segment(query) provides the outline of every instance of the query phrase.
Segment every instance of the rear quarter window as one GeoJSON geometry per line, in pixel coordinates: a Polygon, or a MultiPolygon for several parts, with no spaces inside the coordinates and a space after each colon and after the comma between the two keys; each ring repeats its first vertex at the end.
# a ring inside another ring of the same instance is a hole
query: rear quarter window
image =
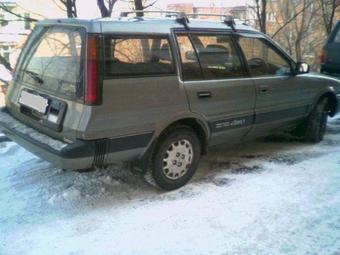
{"type": "Polygon", "coordinates": [[[169,40],[165,37],[139,36],[126,36],[122,37],[108,36],[105,39],[105,72],[107,77],[132,77],[137,76],[170,75],[175,73],[174,65],[170,47],[169,40]]]}

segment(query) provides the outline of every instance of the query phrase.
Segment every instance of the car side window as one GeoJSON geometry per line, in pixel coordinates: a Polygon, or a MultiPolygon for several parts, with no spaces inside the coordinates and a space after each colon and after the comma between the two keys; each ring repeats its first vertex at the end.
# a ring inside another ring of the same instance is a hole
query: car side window
{"type": "Polygon", "coordinates": [[[105,37],[105,69],[106,75],[111,77],[132,76],[168,75],[175,74],[175,69],[173,63],[171,52],[168,39],[164,37],[142,36],[134,36],[114,37],[105,37]]]}
{"type": "Polygon", "coordinates": [[[232,39],[230,35],[204,35],[192,34],[192,40],[200,62],[203,73],[205,79],[221,79],[236,78],[241,77],[245,75],[243,66],[242,66],[240,58],[237,52],[232,39]]]}
{"type": "Polygon", "coordinates": [[[202,79],[202,75],[200,65],[198,61],[197,56],[190,39],[188,35],[183,35],[181,34],[176,36],[182,65],[183,80],[200,80],[202,79]]]}
{"type": "Polygon", "coordinates": [[[336,28],[335,33],[336,33],[333,40],[333,43],[340,43],[340,26],[339,24],[336,28]]]}
{"type": "Polygon", "coordinates": [[[291,66],[288,60],[285,58],[275,50],[274,46],[267,42],[266,40],[258,38],[243,37],[239,37],[239,44],[244,53],[246,60],[247,60],[251,75],[254,77],[264,76],[283,75],[289,73],[291,70],[291,66]]]}

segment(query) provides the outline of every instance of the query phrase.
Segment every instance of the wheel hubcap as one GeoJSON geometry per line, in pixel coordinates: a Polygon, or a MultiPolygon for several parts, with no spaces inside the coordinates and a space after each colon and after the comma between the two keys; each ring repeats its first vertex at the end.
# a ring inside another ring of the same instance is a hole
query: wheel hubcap
{"type": "Polygon", "coordinates": [[[171,143],[167,150],[163,159],[163,172],[168,179],[174,180],[178,179],[185,175],[188,171],[192,162],[193,158],[193,148],[190,142],[186,139],[182,139],[171,143]]]}

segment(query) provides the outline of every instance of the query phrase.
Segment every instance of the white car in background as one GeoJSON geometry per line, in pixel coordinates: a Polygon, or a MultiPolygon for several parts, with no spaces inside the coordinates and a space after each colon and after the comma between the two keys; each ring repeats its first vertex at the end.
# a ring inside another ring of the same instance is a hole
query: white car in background
{"type": "Polygon", "coordinates": [[[0,107],[4,106],[5,102],[4,104],[5,99],[5,95],[7,91],[7,83],[12,79],[12,75],[9,70],[7,70],[4,66],[0,65],[0,107]]]}

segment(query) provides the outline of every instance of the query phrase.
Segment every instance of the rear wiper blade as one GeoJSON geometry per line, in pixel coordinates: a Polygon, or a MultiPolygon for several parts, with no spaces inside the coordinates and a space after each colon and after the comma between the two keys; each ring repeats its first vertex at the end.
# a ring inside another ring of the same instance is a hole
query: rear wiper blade
{"type": "Polygon", "coordinates": [[[30,75],[34,80],[40,84],[43,84],[44,82],[44,81],[40,76],[40,75],[32,71],[26,70],[24,72],[30,75]]]}

